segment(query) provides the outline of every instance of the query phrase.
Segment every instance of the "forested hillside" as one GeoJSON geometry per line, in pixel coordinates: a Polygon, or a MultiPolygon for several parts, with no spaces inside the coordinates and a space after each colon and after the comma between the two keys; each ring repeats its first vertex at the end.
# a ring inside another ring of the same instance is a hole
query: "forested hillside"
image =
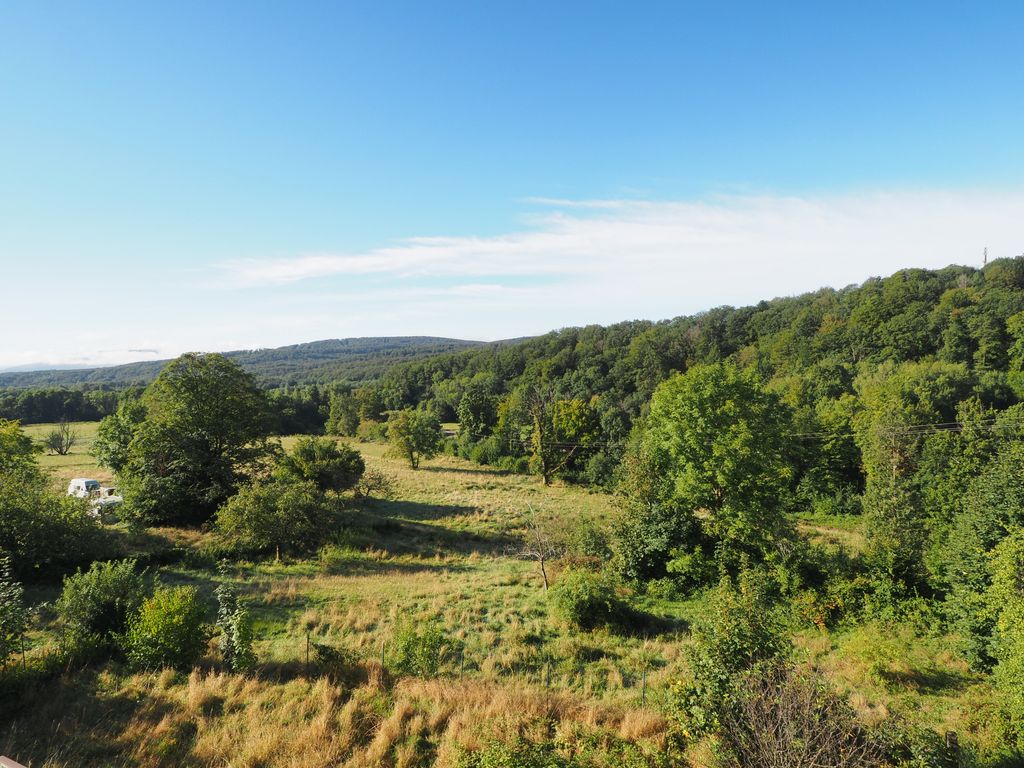
{"type": "MultiPolygon", "coordinates": [[[[464,433],[463,452],[489,461],[526,456],[537,410],[543,410],[551,443],[581,444],[565,467],[579,477],[603,483],[620,458],[633,423],[643,413],[656,386],[674,371],[684,371],[695,364],[727,360],[752,371],[795,410],[794,428],[797,433],[850,432],[850,414],[836,410],[851,397],[862,403],[872,377],[889,377],[903,364],[921,362],[956,379],[958,388],[926,418],[942,423],[953,420],[959,396],[976,395],[984,407],[1005,407],[1018,400],[1013,386],[1022,364],[1024,323],[1014,315],[1024,310],[1024,258],[994,261],[981,270],[954,265],[938,271],[913,269],[838,290],[829,289],[740,308],[724,307],[660,322],[639,321],[561,330],[515,344],[438,356],[389,369],[381,381],[362,393],[361,416],[373,419],[392,409],[413,406],[433,408],[441,419],[473,422],[473,441],[464,433]],[[544,405],[572,401],[581,422],[559,426],[551,423],[555,409],[544,405]]],[[[856,458],[842,471],[857,475],[856,458]]]]}
{"type": "MultiPolygon", "coordinates": [[[[326,417],[327,394],[317,385],[327,383],[363,384],[375,381],[394,365],[423,357],[481,345],[477,342],[431,337],[371,337],[320,341],[270,349],[229,352],[225,356],[236,361],[272,391],[281,430],[287,433],[321,428],[326,417]]],[[[25,424],[97,420],[113,413],[120,398],[136,396],[169,361],[142,362],[103,368],[0,373],[0,418],[18,420],[25,424]]]]}
{"type": "MultiPolygon", "coordinates": [[[[325,340],[268,349],[231,351],[225,354],[266,384],[277,386],[342,381],[359,382],[376,379],[388,367],[394,363],[480,345],[480,342],[434,337],[367,337],[325,340]]],[[[0,387],[18,388],[89,385],[118,387],[149,384],[169,360],[160,360],[97,368],[0,373],[0,387]]]]}

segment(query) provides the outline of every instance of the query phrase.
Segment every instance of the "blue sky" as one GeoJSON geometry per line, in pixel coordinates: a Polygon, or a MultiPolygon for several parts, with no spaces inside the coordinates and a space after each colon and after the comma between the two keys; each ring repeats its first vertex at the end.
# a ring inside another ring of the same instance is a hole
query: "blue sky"
{"type": "Polygon", "coordinates": [[[0,366],[42,362],[113,362],[198,349],[268,346],[337,336],[431,334],[490,339],[542,332],[556,327],[639,317],[659,318],[853,281],[905,267],[978,262],[984,245],[997,257],[1024,252],[1024,113],[1021,3],[336,3],[9,3],[0,6],[0,253],[5,297],[0,305],[0,366]]]}

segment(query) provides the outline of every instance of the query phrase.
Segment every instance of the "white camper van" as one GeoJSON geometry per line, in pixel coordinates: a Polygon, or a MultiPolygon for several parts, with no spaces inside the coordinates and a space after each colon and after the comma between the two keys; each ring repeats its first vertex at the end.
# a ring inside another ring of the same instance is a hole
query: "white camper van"
{"type": "Polygon", "coordinates": [[[67,496],[73,496],[77,498],[89,498],[100,493],[101,486],[100,482],[94,479],[82,478],[75,478],[70,481],[67,491],[67,496]]]}

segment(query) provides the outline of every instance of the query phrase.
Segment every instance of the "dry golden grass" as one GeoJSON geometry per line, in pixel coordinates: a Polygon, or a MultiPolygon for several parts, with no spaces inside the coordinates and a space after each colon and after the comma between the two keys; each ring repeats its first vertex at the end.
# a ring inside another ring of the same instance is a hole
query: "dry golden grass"
{"type": "Polygon", "coordinates": [[[515,734],[539,740],[561,732],[606,731],[659,748],[666,738],[666,721],[655,712],[587,702],[571,694],[518,683],[504,683],[467,679],[401,679],[390,689],[368,670],[366,683],[349,690],[325,678],[270,680],[196,669],[187,677],[166,672],[121,677],[108,673],[96,676],[94,697],[86,703],[66,680],[51,683],[47,702],[36,707],[30,719],[19,721],[0,744],[3,751],[28,764],[67,768],[89,764],[163,768],[167,766],[231,765],[238,768],[342,766],[364,768],[434,765],[441,768],[454,766],[463,750],[479,747],[492,738],[506,738],[515,734]],[[49,725],[50,744],[26,738],[35,723],[49,725]]]}

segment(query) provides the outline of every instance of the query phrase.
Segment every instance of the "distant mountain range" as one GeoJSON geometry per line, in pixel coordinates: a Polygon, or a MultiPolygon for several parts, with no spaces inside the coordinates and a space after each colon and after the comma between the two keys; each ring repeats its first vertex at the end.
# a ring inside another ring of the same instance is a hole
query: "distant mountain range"
{"type": "MultiPolygon", "coordinates": [[[[376,379],[391,365],[443,353],[484,346],[485,342],[436,337],[410,336],[406,337],[371,337],[323,340],[269,349],[231,351],[224,353],[265,383],[275,385],[321,383],[336,381],[360,382],[376,379]]],[[[0,372],[0,387],[28,388],[33,387],[90,385],[97,386],[110,385],[119,387],[138,384],[145,385],[154,378],[169,360],[157,360],[94,368],[54,367],[44,370],[24,370],[25,366],[0,372]]]]}
{"type": "Polygon", "coordinates": [[[8,373],[27,372],[36,372],[56,370],[79,370],[94,367],[86,364],[58,364],[36,363],[31,363],[27,364],[0,368],[0,374],[8,373]]]}

